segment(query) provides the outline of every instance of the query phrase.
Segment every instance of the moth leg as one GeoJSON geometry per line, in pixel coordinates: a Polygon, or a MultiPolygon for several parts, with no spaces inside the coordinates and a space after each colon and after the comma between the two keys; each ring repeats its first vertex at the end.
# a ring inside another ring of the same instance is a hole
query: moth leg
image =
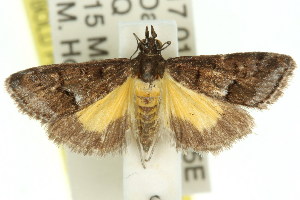
{"type": "Polygon", "coordinates": [[[145,158],[146,163],[147,162],[150,161],[154,152],[154,150],[157,144],[159,136],[157,135],[155,138],[155,139],[152,146],[151,145],[151,150],[149,156],[148,154],[147,158],[145,158]]]}
{"type": "Polygon", "coordinates": [[[146,169],[146,164],[145,166],[146,159],[145,161],[144,157],[141,145],[137,137],[136,140],[138,148],[141,161],[141,163],[144,169],[146,169]]]}
{"type": "Polygon", "coordinates": [[[143,151],[142,146],[139,141],[138,138],[136,139],[137,143],[140,156],[141,162],[142,165],[145,170],[146,166],[145,163],[150,161],[154,152],[154,150],[157,144],[158,140],[158,138],[160,137],[156,136],[152,145],[150,148],[150,149],[147,153],[143,151]]]}
{"type": "Polygon", "coordinates": [[[145,158],[145,162],[147,162],[151,160],[154,150],[155,143],[154,145],[151,151],[150,150],[150,155],[147,156],[147,158],[145,158]]]}
{"type": "Polygon", "coordinates": [[[161,51],[167,48],[171,43],[171,41],[166,41],[168,42],[163,43],[160,49],[156,49],[160,51],[161,51]],[[165,45],[166,45],[166,46],[165,47],[165,45]]]}

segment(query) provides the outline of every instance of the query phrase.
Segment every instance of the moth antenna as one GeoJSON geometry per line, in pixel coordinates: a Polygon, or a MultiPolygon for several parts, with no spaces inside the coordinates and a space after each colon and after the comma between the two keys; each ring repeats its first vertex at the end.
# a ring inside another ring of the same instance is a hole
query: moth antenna
{"type": "Polygon", "coordinates": [[[149,33],[148,26],[146,26],[145,34],[145,38],[148,39],[149,37],[149,33]]]}
{"type": "Polygon", "coordinates": [[[135,37],[138,45],[138,41],[139,42],[145,45],[138,37],[134,32],[133,34],[135,37]]]}
{"type": "Polygon", "coordinates": [[[132,34],[135,36],[137,43],[137,47],[134,53],[131,55],[130,60],[131,60],[134,55],[135,55],[138,50],[139,43],[140,41],[143,45],[143,43],[138,37],[135,33],[132,34]]]}
{"type": "Polygon", "coordinates": [[[145,170],[146,168],[145,162],[146,162],[143,155],[142,150],[142,149],[137,138],[136,139],[138,148],[141,161],[142,166],[145,170]]]}
{"type": "Polygon", "coordinates": [[[151,34],[154,39],[155,37],[156,39],[157,35],[152,25],[151,26],[151,34]]]}
{"type": "Polygon", "coordinates": [[[138,50],[138,45],[134,53],[131,55],[130,60],[131,60],[134,55],[135,55],[138,50]]]}

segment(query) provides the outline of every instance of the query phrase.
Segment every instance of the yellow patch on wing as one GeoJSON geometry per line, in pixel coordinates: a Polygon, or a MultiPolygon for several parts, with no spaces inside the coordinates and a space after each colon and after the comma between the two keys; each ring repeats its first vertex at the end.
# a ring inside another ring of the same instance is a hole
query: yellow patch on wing
{"type": "Polygon", "coordinates": [[[165,73],[163,80],[162,78],[163,96],[163,104],[164,109],[163,114],[166,118],[170,119],[170,115],[189,122],[199,131],[207,130],[215,126],[223,111],[219,103],[211,98],[208,97],[202,94],[197,93],[185,87],[179,83],[174,80],[168,73],[165,73]]]}
{"type": "Polygon", "coordinates": [[[98,101],[84,109],[76,113],[78,119],[86,130],[91,131],[99,132],[105,131],[109,124],[114,121],[126,115],[129,105],[131,101],[131,96],[132,90],[133,80],[130,76],[125,83],[118,87],[102,99],[98,101]]]}

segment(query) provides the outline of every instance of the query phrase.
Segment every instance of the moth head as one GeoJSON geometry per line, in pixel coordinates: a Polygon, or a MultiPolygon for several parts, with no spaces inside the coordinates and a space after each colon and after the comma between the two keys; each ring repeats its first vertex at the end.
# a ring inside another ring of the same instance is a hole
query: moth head
{"type": "Polygon", "coordinates": [[[137,49],[131,57],[139,50],[140,52],[140,54],[153,55],[161,55],[161,51],[168,47],[171,43],[171,41],[168,41],[164,43],[163,44],[160,40],[156,39],[157,35],[152,25],[151,26],[151,37],[148,28],[148,26],[146,26],[145,35],[145,39],[139,39],[137,35],[134,32],[133,34],[135,37],[137,41],[137,49]]]}

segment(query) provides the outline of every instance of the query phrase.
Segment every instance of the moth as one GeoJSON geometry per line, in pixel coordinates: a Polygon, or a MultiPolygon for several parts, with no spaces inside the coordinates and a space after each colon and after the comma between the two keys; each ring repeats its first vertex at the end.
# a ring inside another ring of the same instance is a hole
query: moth
{"type": "Polygon", "coordinates": [[[45,125],[49,138],[58,144],[70,147],[73,151],[85,154],[105,155],[109,153],[122,153],[126,148],[126,137],[127,133],[137,144],[142,162],[150,160],[157,141],[167,136],[178,150],[216,153],[228,148],[237,140],[250,133],[253,126],[253,119],[242,107],[263,109],[277,100],[288,81],[296,65],[290,56],[274,53],[256,52],[215,55],[189,56],[164,59],[160,53],[170,45],[170,41],[163,43],[159,40],[153,26],[151,26],[151,36],[147,26],[145,33],[145,38],[140,40],[135,33],[137,44],[137,56],[133,58],[120,58],[86,62],[82,63],[68,63],[48,65],[32,68],[12,74],[6,81],[6,88],[22,112],[40,121],[45,125]]]}

